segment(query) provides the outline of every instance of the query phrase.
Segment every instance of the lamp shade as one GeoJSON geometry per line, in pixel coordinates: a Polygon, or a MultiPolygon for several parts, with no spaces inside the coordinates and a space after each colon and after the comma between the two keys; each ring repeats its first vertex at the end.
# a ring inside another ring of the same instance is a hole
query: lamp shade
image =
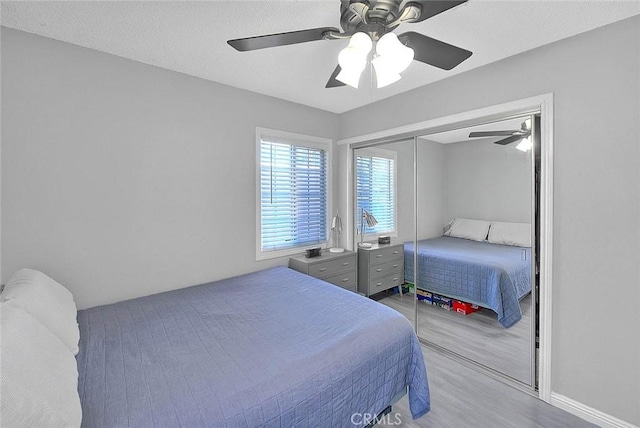
{"type": "Polygon", "coordinates": [[[522,151],[522,152],[526,152],[532,149],[532,143],[530,137],[528,137],[521,140],[521,141],[516,147],[516,149],[522,151]]]}
{"type": "Polygon", "coordinates": [[[338,56],[338,62],[341,68],[341,72],[336,77],[336,79],[357,89],[362,71],[366,68],[367,58],[372,48],[373,43],[370,37],[366,33],[358,32],[351,37],[348,46],[343,49],[338,56]]]}
{"type": "Polygon", "coordinates": [[[406,69],[411,63],[414,57],[414,51],[410,48],[403,45],[399,40],[395,33],[390,32],[382,36],[378,41],[376,47],[376,52],[377,56],[371,61],[376,71],[377,87],[381,88],[397,81],[401,78],[400,73],[406,69]]]}
{"type": "Polygon", "coordinates": [[[392,61],[390,61],[387,57],[379,56],[372,60],[376,75],[377,88],[381,88],[389,85],[401,79],[401,77],[392,61]]]}
{"type": "Polygon", "coordinates": [[[363,209],[362,215],[364,219],[369,227],[373,227],[377,225],[378,223],[374,216],[370,213],[363,209]]]}
{"type": "Polygon", "coordinates": [[[414,50],[402,44],[395,33],[389,32],[381,37],[377,42],[376,53],[381,57],[393,64],[397,73],[401,73],[402,71],[406,70],[413,60],[414,56],[414,50]]]}

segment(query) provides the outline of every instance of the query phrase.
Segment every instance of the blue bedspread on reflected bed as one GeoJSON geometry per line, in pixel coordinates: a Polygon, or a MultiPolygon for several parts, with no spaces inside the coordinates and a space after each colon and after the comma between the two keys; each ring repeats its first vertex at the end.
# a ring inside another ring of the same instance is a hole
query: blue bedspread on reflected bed
{"type": "MultiPolygon", "coordinates": [[[[78,355],[79,389],[83,413],[83,427],[214,426],[243,427],[352,426],[352,413],[379,413],[408,385],[411,413],[417,418],[430,410],[429,392],[422,351],[410,323],[398,312],[359,295],[283,267],[279,267],[229,279],[80,311],[78,317],[81,334],[80,351],[78,355]]],[[[354,417],[357,424],[364,418],[354,417]]]]}
{"type": "MultiPolygon", "coordinates": [[[[531,291],[531,249],[527,248],[501,245],[443,236],[442,237],[418,241],[418,286],[423,289],[492,309],[498,314],[498,320],[504,327],[510,327],[519,321],[522,316],[519,300],[531,291]]],[[[405,280],[411,282],[414,270],[413,242],[405,243],[405,280]]]]}

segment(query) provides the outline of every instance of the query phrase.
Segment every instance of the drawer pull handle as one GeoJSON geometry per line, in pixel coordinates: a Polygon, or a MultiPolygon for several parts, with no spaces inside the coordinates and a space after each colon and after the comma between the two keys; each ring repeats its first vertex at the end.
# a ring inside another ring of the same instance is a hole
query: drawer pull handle
{"type": "Polygon", "coordinates": [[[394,282],[398,280],[397,276],[396,278],[393,278],[393,280],[394,282]]]}
{"type": "Polygon", "coordinates": [[[342,262],[342,266],[347,266],[351,263],[348,262],[344,262],[343,264],[342,262]]]}
{"type": "Polygon", "coordinates": [[[383,269],[379,268],[375,271],[377,272],[381,272],[382,270],[383,269]]]}
{"type": "Polygon", "coordinates": [[[376,286],[382,286],[382,283],[377,283],[376,286]]]}
{"type": "Polygon", "coordinates": [[[348,282],[349,280],[349,278],[345,278],[341,281],[344,282],[348,282]]]}
{"type": "Polygon", "coordinates": [[[321,272],[326,271],[327,268],[325,267],[321,268],[318,270],[321,272]]]}
{"type": "Polygon", "coordinates": [[[393,264],[393,268],[397,268],[398,266],[396,263],[394,266],[393,264]]]}
{"type": "Polygon", "coordinates": [[[378,258],[382,257],[382,254],[379,254],[375,256],[378,258]]]}
{"type": "Polygon", "coordinates": [[[398,252],[400,251],[396,250],[392,253],[394,254],[398,254],[398,252]]]}

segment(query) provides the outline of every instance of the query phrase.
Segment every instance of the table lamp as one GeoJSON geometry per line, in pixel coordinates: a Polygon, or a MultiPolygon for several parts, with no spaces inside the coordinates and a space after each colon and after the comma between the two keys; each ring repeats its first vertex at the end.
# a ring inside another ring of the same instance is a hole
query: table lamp
{"type": "Polygon", "coordinates": [[[344,252],[344,248],[339,247],[340,242],[340,238],[342,230],[342,221],[340,217],[338,211],[334,217],[333,217],[331,229],[333,247],[328,250],[332,253],[340,253],[344,252]]]}
{"type": "Polygon", "coordinates": [[[378,223],[374,216],[370,213],[363,209],[362,208],[361,221],[361,240],[359,244],[360,248],[361,247],[367,248],[373,245],[370,243],[364,243],[364,237],[366,229],[365,224],[369,226],[370,228],[374,227],[378,223]]]}

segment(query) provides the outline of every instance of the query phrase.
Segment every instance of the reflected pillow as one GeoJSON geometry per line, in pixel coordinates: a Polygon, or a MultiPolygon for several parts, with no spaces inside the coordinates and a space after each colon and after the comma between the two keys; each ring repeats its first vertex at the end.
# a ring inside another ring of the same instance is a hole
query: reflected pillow
{"type": "Polygon", "coordinates": [[[487,234],[491,223],[488,221],[459,218],[455,218],[450,227],[443,235],[448,236],[466,239],[478,241],[483,241],[487,238],[487,234]]]}
{"type": "Polygon", "coordinates": [[[493,222],[492,222],[490,227],[488,239],[490,243],[523,247],[531,247],[531,224],[527,223],[494,222],[493,222]]]}

